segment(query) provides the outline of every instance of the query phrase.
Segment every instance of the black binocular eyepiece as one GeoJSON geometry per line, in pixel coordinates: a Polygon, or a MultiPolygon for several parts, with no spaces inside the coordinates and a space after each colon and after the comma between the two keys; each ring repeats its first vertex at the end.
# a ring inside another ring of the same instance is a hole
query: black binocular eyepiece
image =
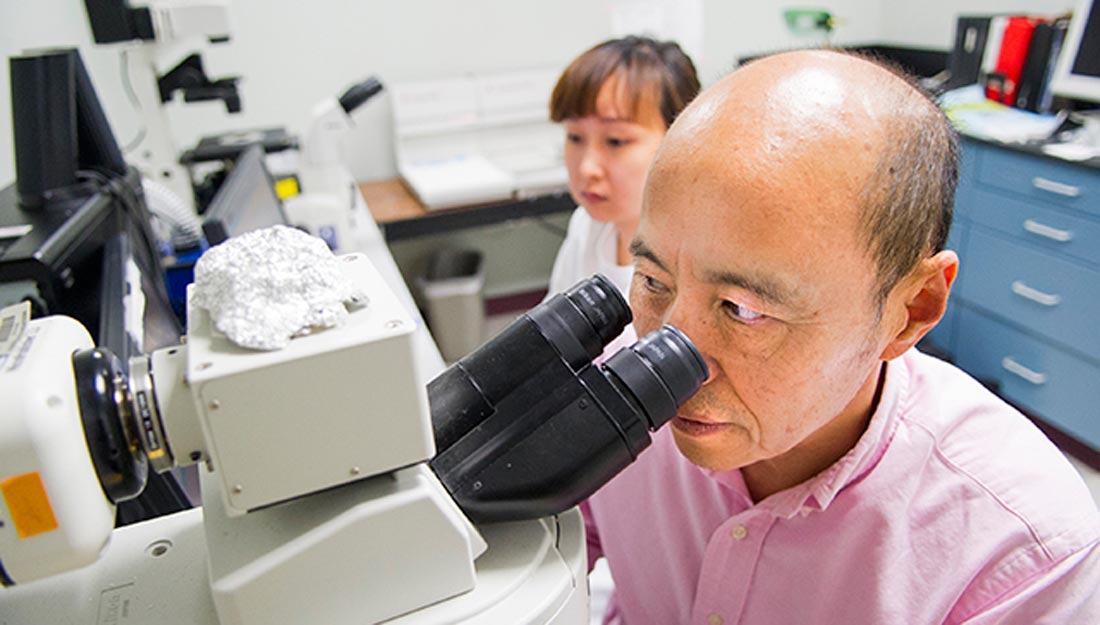
{"type": "Polygon", "coordinates": [[[429,384],[428,389],[437,453],[430,465],[464,511],[474,521],[516,520],[557,514],[581,502],[634,460],[650,443],[650,434],[675,416],[677,408],[696,392],[708,375],[703,358],[683,333],[671,326],[661,327],[597,365],[593,363],[608,343],[621,334],[632,318],[626,301],[605,277],[597,275],[550,299],[524,315],[496,337],[456,363],[429,384]]]}

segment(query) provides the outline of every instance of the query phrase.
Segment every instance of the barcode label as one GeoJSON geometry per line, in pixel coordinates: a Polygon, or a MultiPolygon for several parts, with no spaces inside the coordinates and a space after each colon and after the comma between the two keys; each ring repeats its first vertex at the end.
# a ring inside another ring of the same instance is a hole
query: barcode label
{"type": "Polygon", "coordinates": [[[6,355],[11,351],[29,322],[31,307],[29,302],[20,302],[20,303],[0,309],[0,355],[6,355]]]}

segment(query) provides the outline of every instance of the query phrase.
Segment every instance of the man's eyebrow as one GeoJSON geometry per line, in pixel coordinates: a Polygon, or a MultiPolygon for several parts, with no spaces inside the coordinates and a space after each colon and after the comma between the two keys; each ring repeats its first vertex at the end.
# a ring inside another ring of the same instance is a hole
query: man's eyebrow
{"type": "MultiPolygon", "coordinates": [[[[714,271],[708,271],[703,274],[704,282],[735,286],[752,293],[769,303],[781,306],[790,306],[794,298],[791,292],[775,281],[760,277],[754,277],[734,272],[714,271]]],[[[669,272],[667,267],[650,247],[639,238],[635,238],[630,244],[630,252],[636,257],[648,260],[664,271],[669,272]]]]}
{"type": "Polygon", "coordinates": [[[787,307],[791,305],[794,298],[792,293],[777,282],[766,278],[749,276],[735,272],[713,271],[706,271],[703,276],[704,281],[708,282],[734,286],[741,288],[754,294],[770,304],[787,307]]]}
{"type": "Polygon", "coordinates": [[[630,253],[636,257],[644,258],[656,265],[662,270],[668,272],[667,266],[659,259],[654,251],[640,239],[636,237],[631,241],[629,249],[630,253]]]}

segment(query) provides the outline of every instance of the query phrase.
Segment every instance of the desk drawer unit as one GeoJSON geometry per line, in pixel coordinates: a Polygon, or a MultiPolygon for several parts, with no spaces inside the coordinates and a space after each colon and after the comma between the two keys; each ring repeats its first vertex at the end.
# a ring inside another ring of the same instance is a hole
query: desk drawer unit
{"type": "Polygon", "coordinates": [[[1056,254],[1063,254],[1073,260],[1079,260],[1100,267],[1100,222],[1037,202],[1022,200],[979,189],[973,197],[972,220],[1037,248],[1056,254]]]}
{"type": "Polygon", "coordinates": [[[994,148],[985,148],[977,162],[979,183],[1018,195],[1023,199],[1027,199],[1053,203],[1064,207],[1081,210],[1100,217],[1100,172],[1085,167],[994,148]]]}
{"type": "Polygon", "coordinates": [[[1066,432],[1094,449],[1100,449],[1100,366],[1024,333],[963,304],[959,307],[957,364],[977,379],[994,386],[1002,397],[1027,410],[1050,421],[1066,432]]]}
{"type": "Polygon", "coordinates": [[[1100,272],[974,228],[969,234],[966,265],[963,269],[965,288],[959,297],[965,301],[1090,357],[1100,360],[1100,272]]]}
{"type": "Polygon", "coordinates": [[[964,141],[957,201],[961,227],[956,242],[961,261],[961,274],[953,291],[944,327],[931,334],[931,342],[970,374],[993,385],[1002,396],[1093,449],[1100,450],[1100,168],[1059,161],[1009,148],[964,141]]]}

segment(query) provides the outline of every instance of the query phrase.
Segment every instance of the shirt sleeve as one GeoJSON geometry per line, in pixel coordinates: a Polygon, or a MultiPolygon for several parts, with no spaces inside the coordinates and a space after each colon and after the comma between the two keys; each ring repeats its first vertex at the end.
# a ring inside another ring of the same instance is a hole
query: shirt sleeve
{"type": "Polygon", "coordinates": [[[593,519],[589,502],[585,501],[579,505],[584,521],[587,551],[588,561],[588,572],[591,573],[595,565],[596,561],[603,557],[602,548],[597,527],[593,519]]]}
{"type": "Polygon", "coordinates": [[[998,599],[977,614],[963,621],[963,625],[1063,625],[1073,623],[1100,623],[1100,544],[1094,542],[1091,546],[1073,554],[1032,578],[998,599]]]}

